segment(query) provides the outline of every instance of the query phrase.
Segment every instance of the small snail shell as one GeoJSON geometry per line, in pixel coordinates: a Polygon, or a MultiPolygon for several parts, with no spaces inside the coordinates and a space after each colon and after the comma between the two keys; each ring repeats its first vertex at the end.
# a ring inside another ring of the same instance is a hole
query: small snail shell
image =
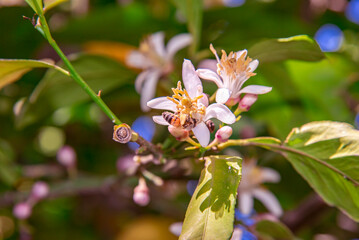
{"type": "Polygon", "coordinates": [[[119,125],[115,125],[114,128],[113,136],[113,140],[122,143],[127,143],[131,140],[132,136],[132,131],[129,125],[125,124],[121,124],[119,125]]]}

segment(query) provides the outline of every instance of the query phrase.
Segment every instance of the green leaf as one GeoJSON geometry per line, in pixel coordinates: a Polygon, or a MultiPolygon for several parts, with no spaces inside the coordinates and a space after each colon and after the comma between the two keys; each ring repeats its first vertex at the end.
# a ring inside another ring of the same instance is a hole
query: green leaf
{"type": "Polygon", "coordinates": [[[60,71],[65,71],[53,64],[52,60],[47,59],[41,60],[32,60],[10,59],[0,59],[0,89],[7,85],[16,81],[20,79],[24,74],[28,72],[34,68],[55,68],[60,71]]]}
{"type": "MultiPolygon", "coordinates": [[[[49,70],[30,96],[24,104],[19,115],[17,115],[16,121],[17,127],[23,127],[33,123],[38,120],[49,115],[55,110],[59,108],[76,104],[83,103],[90,100],[90,98],[85,92],[73,79],[54,70],[49,70]]],[[[75,55],[71,57],[73,66],[88,84],[95,92],[101,91],[101,96],[104,96],[119,87],[127,83],[131,80],[135,78],[134,74],[129,70],[117,62],[105,57],[90,55],[75,55]]]]}
{"type": "Polygon", "coordinates": [[[237,190],[241,177],[241,173],[242,159],[238,157],[228,156],[221,155],[223,156],[211,156],[207,157],[205,167],[202,171],[199,183],[193,195],[187,210],[180,238],[180,240],[195,240],[200,239],[204,240],[219,239],[230,239],[233,230],[234,210],[237,194],[237,190]]]}
{"type": "Polygon", "coordinates": [[[20,168],[14,162],[14,152],[10,145],[4,140],[0,139],[0,179],[6,184],[12,187],[20,176],[20,168]]]}
{"type": "Polygon", "coordinates": [[[256,223],[255,229],[259,234],[262,240],[291,240],[295,239],[291,231],[283,224],[279,222],[275,222],[267,220],[263,220],[256,223]]]}
{"type": "Polygon", "coordinates": [[[70,1],[68,0],[44,0],[44,12],[45,12],[53,8],[62,3],[70,1]]]}
{"type": "Polygon", "coordinates": [[[258,43],[252,46],[248,51],[251,57],[258,59],[262,63],[267,62],[284,61],[282,60],[293,59],[307,61],[318,61],[324,59],[325,57],[324,53],[320,49],[318,45],[309,37],[305,35],[301,35],[288,38],[274,39],[266,40],[258,43]]]}
{"type": "Polygon", "coordinates": [[[30,6],[38,15],[42,14],[43,10],[43,5],[42,0],[25,0],[30,6]]]}

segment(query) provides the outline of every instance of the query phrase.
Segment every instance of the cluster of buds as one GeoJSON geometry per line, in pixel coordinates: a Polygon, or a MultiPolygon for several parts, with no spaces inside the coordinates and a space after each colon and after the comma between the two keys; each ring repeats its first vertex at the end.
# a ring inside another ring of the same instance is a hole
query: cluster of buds
{"type": "Polygon", "coordinates": [[[13,215],[17,218],[22,220],[30,217],[32,213],[32,209],[36,203],[37,203],[41,200],[47,197],[49,193],[49,188],[47,184],[45,182],[39,181],[34,184],[32,188],[31,192],[27,200],[23,202],[19,203],[15,205],[13,211],[13,215]]]}

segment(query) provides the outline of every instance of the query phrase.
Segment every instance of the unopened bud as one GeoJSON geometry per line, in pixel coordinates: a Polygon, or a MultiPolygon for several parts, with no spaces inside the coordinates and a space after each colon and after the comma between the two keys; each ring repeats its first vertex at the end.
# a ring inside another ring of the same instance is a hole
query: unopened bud
{"type": "Polygon", "coordinates": [[[132,135],[132,131],[129,125],[125,124],[119,124],[121,125],[116,125],[114,126],[113,139],[114,140],[121,143],[128,143],[130,140],[131,142],[132,135]]]}
{"type": "Polygon", "coordinates": [[[70,167],[74,167],[76,164],[76,154],[74,150],[71,146],[65,145],[67,146],[63,146],[57,153],[57,159],[60,164],[68,168],[70,167]]]}
{"type": "Polygon", "coordinates": [[[237,98],[229,98],[225,104],[230,107],[236,105],[239,101],[240,100],[238,96],[237,98]]]}
{"type": "Polygon", "coordinates": [[[216,132],[215,136],[218,141],[222,143],[228,141],[228,140],[232,134],[232,128],[229,126],[225,126],[221,128],[216,132]]]}
{"type": "Polygon", "coordinates": [[[186,130],[180,127],[177,127],[170,125],[168,126],[168,130],[171,134],[173,136],[179,141],[185,141],[189,136],[189,131],[186,130]]]}
{"type": "Polygon", "coordinates": [[[13,214],[16,218],[21,219],[25,219],[29,218],[32,212],[32,208],[31,205],[25,202],[24,203],[20,203],[16,204],[13,210],[13,214]]]}
{"type": "Polygon", "coordinates": [[[141,206],[145,206],[148,205],[149,201],[150,201],[149,190],[146,184],[144,179],[140,179],[139,185],[135,187],[133,197],[134,202],[139,205],[141,206]]]}
{"type": "Polygon", "coordinates": [[[39,181],[34,184],[32,189],[31,196],[32,197],[36,200],[39,200],[44,198],[48,196],[49,192],[49,187],[47,183],[39,181]]]}
{"type": "Polygon", "coordinates": [[[240,111],[245,112],[249,110],[251,106],[255,103],[258,97],[258,95],[252,94],[247,94],[239,101],[238,108],[240,111]]]}

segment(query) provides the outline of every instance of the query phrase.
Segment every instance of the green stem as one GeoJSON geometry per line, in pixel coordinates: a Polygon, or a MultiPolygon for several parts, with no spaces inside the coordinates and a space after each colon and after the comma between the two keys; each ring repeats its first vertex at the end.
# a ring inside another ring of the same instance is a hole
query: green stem
{"type": "Polygon", "coordinates": [[[100,96],[96,94],[77,72],[74,68],[73,66],[66,56],[59,47],[56,42],[52,37],[44,15],[41,14],[39,17],[40,17],[42,29],[49,43],[57,53],[67,67],[69,71],[70,75],[70,77],[74,79],[82,88],[92,99],[102,110],[112,121],[115,125],[122,124],[122,123],[117,117],[110,109],[101,98],[100,96]]]}

